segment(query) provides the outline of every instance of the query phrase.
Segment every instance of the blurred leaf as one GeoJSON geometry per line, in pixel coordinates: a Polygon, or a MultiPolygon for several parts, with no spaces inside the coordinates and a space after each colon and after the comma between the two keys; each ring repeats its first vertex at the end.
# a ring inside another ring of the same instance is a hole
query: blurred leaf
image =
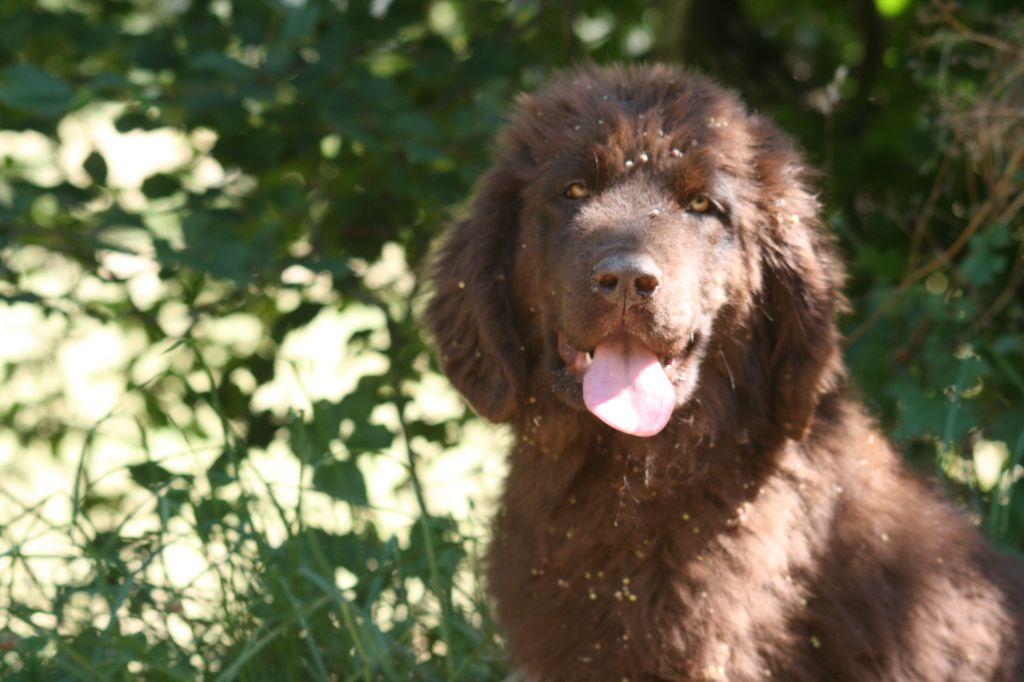
{"type": "Polygon", "coordinates": [[[12,108],[29,112],[50,118],[56,118],[64,114],[72,101],[73,91],[63,80],[31,64],[16,64],[0,71],[0,102],[12,108]]]}
{"type": "Polygon", "coordinates": [[[1009,257],[998,254],[998,249],[1002,248],[1011,243],[1009,226],[1004,224],[996,224],[973,236],[969,243],[968,256],[960,266],[960,272],[974,284],[978,286],[985,286],[991,284],[1005,271],[1009,261],[1009,257]]]}
{"type": "Polygon", "coordinates": [[[314,3],[290,7],[285,16],[284,23],[279,36],[279,42],[286,44],[291,44],[308,37],[315,27],[320,16],[320,8],[314,3]]]}
{"type": "Polygon", "coordinates": [[[82,513],[87,515],[91,512],[97,510],[102,510],[109,513],[122,510],[127,499],[127,495],[123,494],[111,495],[106,495],[98,494],[94,491],[90,491],[80,502],[80,509],[82,513]]]}
{"type": "Polygon", "coordinates": [[[331,567],[343,567],[358,576],[364,575],[367,569],[366,560],[370,544],[362,535],[354,533],[335,534],[319,528],[311,528],[306,530],[309,540],[314,543],[327,560],[331,567]]]}
{"type": "Polygon", "coordinates": [[[96,184],[103,185],[107,185],[107,165],[105,160],[99,152],[92,151],[86,159],[83,165],[85,170],[96,184]]]}
{"type": "Polygon", "coordinates": [[[132,479],[139,485],[151,490],[165,486],[173,479],[174,475],[154,462],[146,462],[141,464],[131,465],[127,467],[132,479]]]}
{"type": "Polygon", "coordinates": [[[387,377],[383,375],[364,375],[359,381],[356,387],[339,402],[339,414],[344,418],[352,420],[357,425],[368,422],[374,409],[382,400],[381,391],[387,382],[387,377]]]}
{"type": "Polygon", "coordinates": [[[408,433],[410,438],[417,436],[424,438],[431,442],[450,444],[448,434],[447,422],[436,423],[432,424],[417,420],[407,423],[408,433]]]}
{"type": "Polygon", "coordinates": [[[162,198],[170,195],[182,189],[180,180],[174,176],[160,173],[146,178],[141,188],[143,193],[150,198],[162,198]]]}
{"type": "Polygon", "coordinates": [[[152,120],[143,112],[129,109],[115,119],[115,126],[118,131],[123,133],[138,129],[149,130],[154,127],[152,120]]]}
{"type": "Polygon", "coordinates": [[[382,450],[391,446],[395,436],[387,427],[377,424],[357,423],[353,432],[344,442],[347,449],[354,454],[382,450]]]}
{"type": "Polygon", "coordinates": [[[336,499],[356,505],[367,505],[368,501],[365,484],[362,474],[354,462],[346,460],[328,460],[320,464],[314,473],[313,484],[316,489],[327,494],[336,499]]]}
{"type": "Polygon", "coordinates": [[[211,51],[203,51],[190,56],[190,66],[198,72],[207,71],[224,78],[226,82],[234,84],[246,81],[254,75],[251,69],[240,62],[222,53],[211,51]]]}
{"type": "Polygon", "coordinates": [[[449,517],[424,517],[420,516],[411,530],[407,553],[415,574],[430,585],[431,573],[426,542],[423,531],[425,526],[430,536],[430,541],[433,546],[437,565],[443,584],[450,585],[459,564],[466,557],[466,551],[459,539],[458,529],[453,519],[449,517]]]}
{"type": "Polygon", "coordinates": [[[181,509],[189,502],[189,491],[180,489],[170,489],[165,492],[159,497],[158,512],[161,518],[166,518],[176,516],[180,513],[181,509]]]}
{"type": "Polygon", "coordinates": [[[228,526],[227,516],[234,511],[233,505],[224,500],[215,498],[202,499],[198,504],[193,504],[196,521],[196,528],[204,542],[209,542],[210,533],[214,528],[228,526]]]}
{"type": "Polygon", "coordinates": [[[215,489],[232,483],[237,480],[236,476],[232,473],[234,470],[235,453],[226,448],[211,465],[207,468],[206,473],[207,480],[211,487],[215,489]]]}

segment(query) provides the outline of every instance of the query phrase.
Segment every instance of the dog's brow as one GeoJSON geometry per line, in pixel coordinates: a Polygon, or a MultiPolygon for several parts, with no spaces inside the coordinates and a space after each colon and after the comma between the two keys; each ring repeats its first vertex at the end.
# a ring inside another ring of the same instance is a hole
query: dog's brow
{"type": "Polygon", "coordinates": [[[727,206],[733,205],[736,201],[736,179],[732,174],[725,172],[719,171],[714,174],[710,187],[711,198],[727,206]]]}

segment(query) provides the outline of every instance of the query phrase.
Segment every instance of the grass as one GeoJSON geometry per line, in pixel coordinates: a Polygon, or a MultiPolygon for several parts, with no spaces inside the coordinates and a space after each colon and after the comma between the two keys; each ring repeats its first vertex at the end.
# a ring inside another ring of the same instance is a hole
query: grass
{"type": "MultiPolygon", "coordinates": [[[[0,495],[0,680],[495,680],[504,678],[507,667],[482,595],[478,571],[482,526],[476,516],[457,518],[450,512],[430,512],[423,474],[423,423],[407,419],[409,398],[404,391],[390,392],[391,413],[403,416],[387,424],[350,423],[330,404],[292,415],[284,429],[288,443],[278,442],[279,467],[266,465],[270,454],[256,452],[226,416],[216,390],[223,378],[205,364],[198,346],[188,342],[173,351],[192,353],[211,389],[199,394],[193,414],[209,413],[210,432],[201,440],[185,426],[177,427],[188,450],[156,459],[150,455],[150,429],[139,421],[137,446],[126,462],[103,468],[110,445],[104,419],[88,430],[70,464],[70,485],[55,484],[42,498],[26,500],[5,483],[0,495]],[[383,462],[403,472],[391,494],[367,494],[367,482],[383,462]],[[382,438],[379,452],[359,451],[353,444],[373,439],[382,438]]],[[[359,383],[348,395],[378,402],[381,388],[401,377],[388,372],[359,383]]],[[[446,428],[462,429],[458,419],[446,428]]]]}

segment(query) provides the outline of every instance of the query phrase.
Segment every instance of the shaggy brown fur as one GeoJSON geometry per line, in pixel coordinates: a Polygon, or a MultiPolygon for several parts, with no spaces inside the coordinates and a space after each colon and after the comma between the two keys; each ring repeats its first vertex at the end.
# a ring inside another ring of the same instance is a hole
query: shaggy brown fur
{"type": "Polygon", "coordinates": [[[432,274],[435,290],[426,316],[447,374],[481,416],[511,425],[516,439],[489,555],[488,582],[514,661],[536,681],[607,680],[979,681],[1024,679],[1024,585],[1018,565],[991,549],[959,514],[910,476],[859,406],[847,397],[834,317],[842,306],[843,271],[821,223],[805,164],[786,137],[724,89],[689,71],[657,67],[580,70],[563,76],[537,95],[523,97],[499,144],[497,162],[480,182],[469,218],[451,228],[435,252],[432,274]],[[644,439],[609,428],[588,411],[580,398],[585,352],[623,333],[657,355],[675,390],[676,407],[666,428],[644,439]],[[614,255],[644,262],[617,279],[600,274],[598,265],[614,255]]]}

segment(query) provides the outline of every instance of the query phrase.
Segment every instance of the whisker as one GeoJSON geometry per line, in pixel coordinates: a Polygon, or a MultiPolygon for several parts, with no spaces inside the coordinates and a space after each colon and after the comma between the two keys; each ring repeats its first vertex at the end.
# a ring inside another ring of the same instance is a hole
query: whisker
{"type": "Polygon", "coordinates": [[[727,360],[722,350],[718,349],[718,354],[721,359],[724,366],[729,376],[731,386],[735,394],[736,387],[734,378],[727,360]]]}

